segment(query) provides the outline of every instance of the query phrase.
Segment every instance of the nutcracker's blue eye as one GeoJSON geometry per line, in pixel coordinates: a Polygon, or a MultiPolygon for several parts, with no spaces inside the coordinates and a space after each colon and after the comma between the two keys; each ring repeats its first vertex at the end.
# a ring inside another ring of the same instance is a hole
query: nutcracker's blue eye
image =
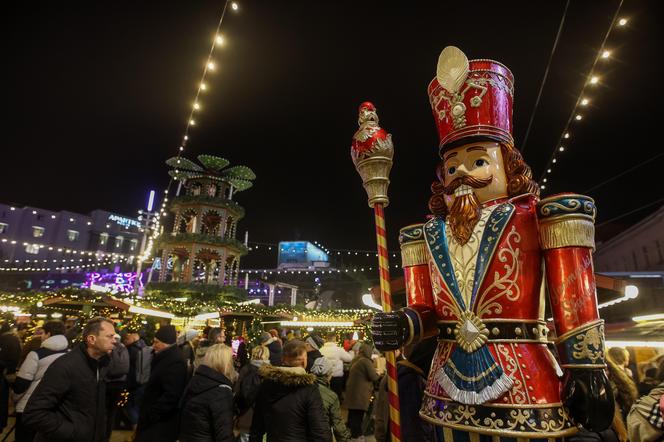
{"type": "Polygon", "coordinates": [[[477,167],[482,167],[488,165],[488,161],[484,159],[477,159],[474,164],[476,168],[477,167]]]}
{"type": "Polygon", "coordinates": [[[449,175],[453,175],[456,171],[456,167],[454,166],[448,168],[448,173],[449,175]]]}

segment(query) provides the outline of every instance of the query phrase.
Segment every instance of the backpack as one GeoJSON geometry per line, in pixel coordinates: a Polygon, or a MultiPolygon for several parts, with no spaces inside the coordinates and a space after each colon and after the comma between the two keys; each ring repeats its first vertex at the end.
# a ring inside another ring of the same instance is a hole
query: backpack
{"type": "Polygon", "coordinates": [[[144,385],[149,381],[151,369],[152,355],[152,347],[148,346],[143,346],[145,347],[140,348],[137,355],[135,371],[135,377],[137,385],[144,385]]]}

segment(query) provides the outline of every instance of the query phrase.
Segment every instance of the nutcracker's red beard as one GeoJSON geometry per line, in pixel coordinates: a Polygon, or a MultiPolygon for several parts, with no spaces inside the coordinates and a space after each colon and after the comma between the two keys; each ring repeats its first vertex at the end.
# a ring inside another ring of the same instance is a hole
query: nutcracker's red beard
{"type": "MultiPolygon", "coordinates": [[[[447,221],[450,226],[452,233],[456,242],[462,245],[466,244],[470,238],[475,227],[481,215],[481,210],[480,203],[474,192],[469,189],[460,189],[460,194],[456,195],[448,216],[447,221]]],[[[493,176],[481,179],[470,176],[463,176],[453,180],[449,185],[445,187],[444,193],[448,195],[454,194],[457,189],[462,185],[468,186],[474,189],[485,187],[492,182],[493,176]]]]}

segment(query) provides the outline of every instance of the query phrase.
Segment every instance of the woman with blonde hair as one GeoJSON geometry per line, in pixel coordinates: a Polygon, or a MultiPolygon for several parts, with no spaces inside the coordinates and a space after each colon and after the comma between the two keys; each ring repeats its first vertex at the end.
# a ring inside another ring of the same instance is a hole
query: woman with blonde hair
{"type": "Polygon", "coordinates": [[[237,429],[240,441],[247,442],[249,438],[253,414],[254,403],[261,383],[261,378],[259,375],[259,369],[264,365],[270,365],[270,352],[267,346],[263,345],[257,345],[252,349],[250,363],[244,365],[240,371],[238,380],[235,386],[235,400],[238,413],[237,429]]]}
{"type": "Polygon", "coordinates": [[[233,354],[231,348],[223,344],[215,344],[208,347],[201,364],[196,370],[184,393],[181,404],[182,410],[180,426],[180,442],[192,442],[217,441],[229,442],[233,441],[233,394],[232,385],[237,377],[233,364],[233,354]]]}

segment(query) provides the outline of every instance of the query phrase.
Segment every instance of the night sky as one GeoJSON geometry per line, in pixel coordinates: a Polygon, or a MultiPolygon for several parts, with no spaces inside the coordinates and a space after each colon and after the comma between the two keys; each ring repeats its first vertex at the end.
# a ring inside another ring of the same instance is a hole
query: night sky
{"type": "MultiPolygon", "coordinates": [[[[228,43],[216,54],[217,71],[206,79],[210,89],[201,99],[202,109],[184,155],[189,158],[207,152],[253,168],[258,177],[253,188],[234,198],[248,210],[238,229],[238,237],[248,228],[251,240],[270,243],[295,239],[319,241],[329,248],[375,248],[373,217],[348,153],[360,102],[370,100],[377,106],[382,127],[392,133],[396,152],[390,189],[391,203],[386,212],[391,250],[397,249],[396,238],[399,227],[424,220],[436,163],[438,139],[425,88],[433,77],[439,52],[447,45],[458,45],[470,58],[491,58],[506,64],[515,75],[514,137],[520,148],[566,2],[429,2],[285,1],[240,1],[240,13],[228,13],[222,31],[228,43]]],[[[223,3],[219,1],[176,1],[142,2],[122,1],[15,3],[4,14],[4,125],[1,202],[85,213],[98,207],[130,216],[143,206],[149,188],[162,192],[168,182],[166,159],[176,154],[223,3]]],[[[629,25],[613,32],[608,44],[613,57],[597,66],[602,82],[588,94],[592,102],[551,176],[546,193],[566,191],[582,192],[662,152],[660,111],[662,104],[662,2],[629,0],[622,8],[629,25]]],[[[555,146],[619,2],[581,1],[572,2],[524,154],[538,179],[555,146]]],[[[598,224],[621,229],[653,212],[660,203],[608,224],[612,219],[663,197],[661,178],[663,156],[610,183],[589,192],[599,207],[598,224]]]]}

